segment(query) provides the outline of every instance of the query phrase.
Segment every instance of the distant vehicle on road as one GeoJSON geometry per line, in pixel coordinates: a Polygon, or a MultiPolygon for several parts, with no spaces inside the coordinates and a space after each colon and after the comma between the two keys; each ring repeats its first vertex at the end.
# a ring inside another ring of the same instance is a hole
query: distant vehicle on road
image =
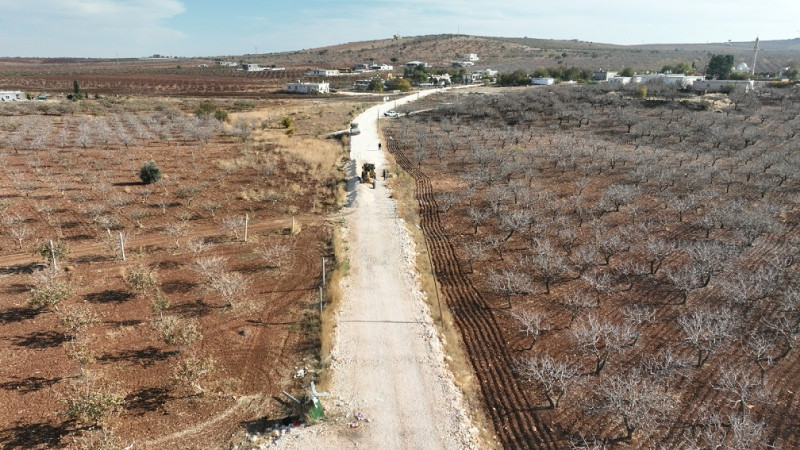
{"type": "Polygon", "coordinates": [[[354,122],[350,124],[350,129],[349,134],[352,135],[357,135],[361,133],[357,123],[354,122]]]}
{"type": "Polygon", "coordinates": [[[384,114],[385,117],[399,117],[400,115],[397,111],[391,110],[387,111],[384,114]]]}

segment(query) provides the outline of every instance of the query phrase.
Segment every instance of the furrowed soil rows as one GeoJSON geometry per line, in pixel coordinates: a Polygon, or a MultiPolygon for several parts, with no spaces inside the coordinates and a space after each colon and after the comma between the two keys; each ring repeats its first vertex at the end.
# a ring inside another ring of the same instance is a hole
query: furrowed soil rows
{"type": "Polygon", "coordinates": [[[421,224],[431,251],[436,273],[449,308],[453,313],[480,384],[487,411],[495,425],[497,436],[504,448],[560,448],[560,443],[536,414],[531,414],[532,407],[525,394],[517,384],[504,381],[512,378],[513,361],[508,351],[503,333],[498,327],[493,314],[481,295],[463,274],[458,259],[442,225],[429,179],[397,148],[397,142],[392,136],[389,140],[388,149],[396,158],[401,167],[414,178],[416,186],[415,197],[419,203],[421,224]]]}
{"type": "Polygon", "coordinates": [[[701,96],[651,84],[647,90],[658,98],[643,98],[634,89],[602,85],[486,91],[438,99],[441,104],[418,114],[386,122],[387,142],[399,165],[414,178],[422,223],[445,299],[460,330],[499,440],[505,447],[683,447],[796,448],[800,440],[796,393],[800,379],[791,375],[798,360],[796,343],[800,336],[798,201],[800,197],[800,155],[796,137],[800,125],[795,91],[766,86],[754,92],[701,96]]]}

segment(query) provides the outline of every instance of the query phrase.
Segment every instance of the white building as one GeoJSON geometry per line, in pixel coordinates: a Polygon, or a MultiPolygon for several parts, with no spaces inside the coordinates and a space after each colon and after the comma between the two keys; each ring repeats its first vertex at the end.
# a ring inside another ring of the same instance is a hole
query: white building
{"type": "Polygon", "coordinates": [[[0,91],[0,101],[6,102],[9,101],[19,101],[24,99],[24,93],[21,91],[0,91]]]}
{"type": "Polygon", "coordinates": [[[602,82],[608,81],[619,73],[612,71],[605,71],[599,70],[601,71],[595,71],[592,76],[592,80],[602,82]]]}
{"type": "Polygon", "coordinates": [[[738,91],[749,92],[754,89],[754,80],[703,80],[701,81],[695,81],[692,86],[692,88],[695,92],[702,93],[727,92],[738,91]]]}
{"type": "Polygon", "coordinates": [[[428,63],[420,61],[410,61],[405,64],[406,67],[412,67],[423,66],[421,67],[426,68],[428,67],[428,63]]]}
{"type": "Polygon", "coordinates": [[[479,59],[478,55],[475,53],[464,54],[464,61],[478,61],[479,59]]]}
{"type": "Polygon", "coordinates": [[[553,78],[538,77],[536,78],[532,78],[531,80],[531,84],[534,85],[551,85],[555,84],[555,79],[553,78]]]}
{"type": "Polygon", "coordinates": [[[443,86],[444,85],[451,84],[451,79],[449,74],[445,73],[445,74],[431,76],[430,79],[435,85],[443,86]]]}
{"type": "Polygon", "coordinates": [[[309,73],[310,76],[325,77],[332,76],[336,76],[340,74],[339,70],[335,69],[312,69],[309,73]]]}
{"type": "Polygon", "coordinates": [[[305,82],[300,82],[299,80],[296,82],[287,84],[287,91],[291,93],[298,93],[307,94],[312,93],[319,94],[330,93],[330,84],[326,82],[315,83],[305,82]]]}
{"type": "Polygon", "coordinates": [[[393,68],[394,69],[392,65],[382,64],[373,64],[368,66],[370,70],[385,71],[393,71],[393,68]]]}
{"type": "Polygon", "coordinates": [[[453,61],[451,65],[453,66],[451,67],[469,67],[474,66],[474,62],[468,61],[453,61]]]}
{"type": "Polygon", "coordinates": [[[266,68],[262,68],[257,64],[251,64],[245,63],[243,64],[242,65],[242,71],[255,72],[268,70],[266,68]]]}
{"type": "Polygon", "coordinates": [[[629,84],[633,82],[633,77],[615,76],[616,77],[612,77],[607,81],[611,84],[625,85],[629,84]]]}

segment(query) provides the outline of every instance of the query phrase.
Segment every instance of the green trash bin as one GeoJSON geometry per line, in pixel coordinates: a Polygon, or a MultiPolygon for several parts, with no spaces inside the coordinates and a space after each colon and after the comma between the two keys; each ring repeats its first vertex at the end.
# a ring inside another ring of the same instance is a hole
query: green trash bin
{"type": "Polygon", "coordinates": [[[309,416],[313,419],[320,419],[324,417],[324,410],[320,400],[317,398],[312,396],[312,406],[309,412],[309,416]]]}

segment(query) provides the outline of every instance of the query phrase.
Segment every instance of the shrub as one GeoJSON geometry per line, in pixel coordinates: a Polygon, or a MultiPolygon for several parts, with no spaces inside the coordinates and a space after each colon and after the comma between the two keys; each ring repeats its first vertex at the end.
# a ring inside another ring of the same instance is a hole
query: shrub
{"type": "Polygon", "coordinates": [[[142,266],[136,268],[125,274],[124,280],[130,288],[136,291],[143,291],[155,287],[157,284],[157,276],[154,271],[142,266]]]}
{"type": "Polygon", "coordinates": [[[162,177],[161,171],[153,160],[147,162],[141,167],[139,175],[140,178],[144,184],[151,184],[159,181],[162,177]]]}
{"type": "Polygon", "coordinates": [[[30,292],[31,295],[28,302],[29,306],[38,309],[45,308],[51,306],[56,308],[62,302],[71,296],[73,292],[70,286],[65,282],[60,280],[57,272],[51,269],[36,271],[31,276],[33,287],[30,292]]]}
{"type": "Polygon", "coordinates": [[[81,423],[94,426],[102,426],[107,425],[108,420],[112,417],[117,415],[122,411],[124,402],[124,396],[117,392],[110,390],[93,386],[91,380],[85,379],[73,385],[73,390],[65,401],[67,409],[66,413],[70,417],[77,419],[81,423]]]}
{"type": "Polygon", "coordinates": [[[293,121],[290,117],[285,117],[282,121],[281,123],[284,128],[288,128],[292,127],[293,121]]]}
{"type": "Polygon", "coordinates": [[[227,111],[220,109],[219,109],[214,112],[214,117],[220,122],[228,122],[229,120],[229,115],[227,111]]]}
{"type": "Polygon", "coordinates": [[[34,248],[34,253],[41,256],[43,258],[50,264],[52,264],[54,256],[56,260],[62,260],[66,259],[69,253],[69,248],[64,242],[54,242],[52,249],[49,242],[42,242],[34,248]]]}

